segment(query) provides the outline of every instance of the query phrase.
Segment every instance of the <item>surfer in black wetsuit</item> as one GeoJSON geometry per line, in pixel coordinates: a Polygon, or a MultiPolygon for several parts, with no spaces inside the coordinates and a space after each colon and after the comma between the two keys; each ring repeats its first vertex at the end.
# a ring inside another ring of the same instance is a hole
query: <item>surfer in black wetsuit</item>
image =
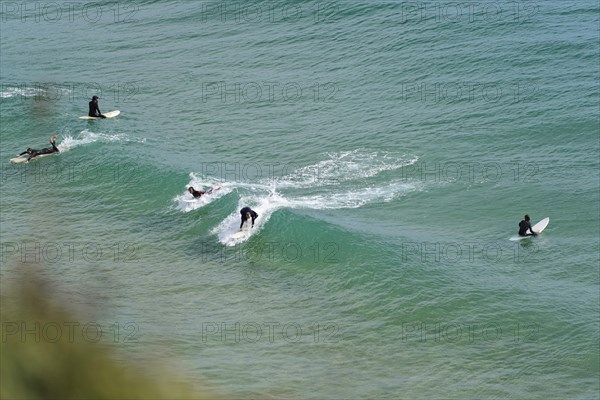
{"type": "Polygon", "coordinates": [[[530,222],[530,218],[527,214],[523,217],[525,218],[519,222],[519,230],[518,235],[521,236],[537,236],[537,232],[536,234],[532,229],[530,222]],[[526,233],[529,231],[531,233],[526,233]]]}
{"type": "Polygon", "coordinates": [[[207,193],[208,192],[199,190],[201,191],[195,190],[191,185],[188,189],[188,192],[195,198],[199,198],[203,195],[207,193]]]}
{"type": "Polygon", "coordinates": [[[207,194],[211,194],[213,190],[217,190],[220,189],[220,185],[219,187],[209,189],[208,191],[196,190],[191,186],[188,188],[188,192],[195,198],[199,198],[203,195],[207,194]]]}
{"type": "Polygon", "coordinates": [[[99,107],[98,100],[98,96],[93,96],[91,101],[89,103],[89,111],[88,116],[93,117],[106,118],[106,116],[101,113],[99,107]]]}
{"type": "Polygon", "coordinates": [[[59,151],[55,143],[58,135],[54,135],[50,137],[50,143],[53,147],[44,148],[39,150],[35,149],[29,148],[24,152],[20,153],[19,156],[26,154],[29,154],[28,160],[26,161],[30,161],[31,159],[40,155],[54,153],[59,151]]]}
{"type": "Polygon", "coordinates": [[[258,216],[258,214],[249,207],[245,207],[240,210],[241,216],[241,221],[240,228],[241,230],[243,226],[245,221],[249,220],[251,217],[252,221],[252,228],[254,225],[255,220],[258,216]]]}

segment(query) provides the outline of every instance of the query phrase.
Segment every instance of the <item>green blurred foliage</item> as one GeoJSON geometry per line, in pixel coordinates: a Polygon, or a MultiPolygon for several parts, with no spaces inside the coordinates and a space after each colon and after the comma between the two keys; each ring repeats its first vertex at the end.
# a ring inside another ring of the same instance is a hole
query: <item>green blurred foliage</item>
{"type": "Polygon", "coordinates": [[[142,366],[115,360],[115,349],[105,344],[82,339],[80,325],[78,335],[68,335],[68,324],[77,321],[77,317],[63,305],[46,299],[53,299],[47,284],[30,274],[22,277],[20,287],[3,290],[0,300],[1,341],[0,346],[0,398],[5,399],[213,399],[217,396],[206,391],[199,391],[194,385],[183,383],[181,378],[163,371],[159,361],[152,361],[142,366]],[[56,325],[62,327],[62,335],[57,335],[56,325]],[[43,327],[49,327],[44,334],[43,327]]]}

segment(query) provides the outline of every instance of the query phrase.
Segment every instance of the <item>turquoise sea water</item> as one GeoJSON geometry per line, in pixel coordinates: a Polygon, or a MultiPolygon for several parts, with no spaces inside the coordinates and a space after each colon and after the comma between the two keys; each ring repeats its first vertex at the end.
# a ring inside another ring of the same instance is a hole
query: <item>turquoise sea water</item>
{"type": "Polygon", "coordinates": [[[0,121],[2,282],[8,287],[22,266],[34,266],[58,286],[62,296],[83,309],[81,325],[92,322],[102,327],[102,342],[115,343],[124,358],[154,357],[173,365],[187,377],[233,397],[290,398],[597,398],[599,391],[599,39],[599,2],[550,0],[537,2],[414,2],[364,1],[198,2],[156,1],[76,3],[3,2],[0,18],[0,121]],[[28,147],[44,148],[51,133],[59,133],[60,155],[14,166],[7,161],[28,147]],[[550,225],[538,239],[510,242],[525,212],[535,221],[550,216],[550,225]],[[243,205],[260,213],[251,237],[242,242],[231,241],[243,205]],[[101,111],[122,110],[119,118],[96,121],[79,120],[93,94],[99,94],[101,111]],[[186,193],[187,186],[220,188],[211,196],[192,203],[186,193]]]}

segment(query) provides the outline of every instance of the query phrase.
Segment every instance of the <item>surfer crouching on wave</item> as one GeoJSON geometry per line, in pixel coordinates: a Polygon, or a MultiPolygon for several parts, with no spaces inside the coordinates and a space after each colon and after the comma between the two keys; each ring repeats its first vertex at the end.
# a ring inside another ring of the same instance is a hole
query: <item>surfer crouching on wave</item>
{"type": "Polygon", "coordinates": [[[89,103],[89,111],[88,116],[93,117],[106,118],[106,116],[101,113],[99,107],[98,101],[99,97],[94,95],[89,103]]]}
{"type": "Polygon", "coordinates": [[[536,235],[538,234],[533,231],[530,223],[530,219],[529,215],[525,214],[524,219],[519,222],[519,230],[518,235],[521,236],[538,236],[536,235]],[[527,233],[528,230],[531,233],[527,233]]]}
{"type": "Polygon", "coordinates": [[[30,161],[31,159],[40,155],[54,153],[59,151],[55,143],[58,135],[54,135],[50,137],[50,143],[53,147],[44,148],[39,150],[35,149],[29,148],[24,152],[20,153],[19,156],[21,156],[27,154],[29,155],[27,161],[30,161]]]}
{"type": "Polygon", "coordinates": [[[241,221],[240,228],[241,230],[243,226],[246,221],[248,221],[251,217],[252,223],[252,227],[254,227],[254,224],[255,220],[258,216],[258,214],[253,210],[249,207],[245,207],[240,210],[241,216],[241,221]]]}

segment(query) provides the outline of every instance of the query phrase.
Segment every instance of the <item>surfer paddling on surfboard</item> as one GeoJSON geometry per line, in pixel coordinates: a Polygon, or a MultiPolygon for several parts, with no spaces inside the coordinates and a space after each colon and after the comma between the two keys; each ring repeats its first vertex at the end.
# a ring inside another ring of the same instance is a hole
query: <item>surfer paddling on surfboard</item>
{"type": "Polygon", "coordinates": [[[255,220],[258,216],[258,214],[249,207],[245,207],[240,210],[241,216],[241,221],[240,228],[241,230],[244,225],[244,223],[250,219],[252,220],[252,228],[254,225],[255,220]]]}
{"type": "Polygon", "coordinates": [[[29,148],[24,152],[20,153],[19,156],[21,156],[27,154],[29,155],[27,161],[30,161],[31,159],[36,157],[40,155],[50,154],[54,153],[59,152],[59,150],[56,145],[55,143],[58,135],[54,135],[50,137],[50,143],[53,147],[44,148],[39,150],[35,149],[29,148]]]}
{"type": "Polygon", "coordinates": [[[201,191],[195,190],[191,185],[188,189],[188,192],[195,198],[199,198],[203,195],[207,194],[211,194],[213,190],[217,190],[221,188],[220,187],[209,189],[211,190],[205,191],[199,190],[201,191]]]}
{"type": "Polygon", "coordinates": [[[106,116],[101,113],[99,107],[98,101],[99,97],[94,95],[89,103],[89,110],[88,117],[106,118],[106,116]]]}
{"type": "Polygon", "coordinates": [[[524,219],[519,222],[519,230],[518,235],[521,236],[537,236],[537,233],[534,232],[531,225],[529,215],[525,214],[524,219]],[[526,233],[529,231],[531,233],[526,233]]]}

